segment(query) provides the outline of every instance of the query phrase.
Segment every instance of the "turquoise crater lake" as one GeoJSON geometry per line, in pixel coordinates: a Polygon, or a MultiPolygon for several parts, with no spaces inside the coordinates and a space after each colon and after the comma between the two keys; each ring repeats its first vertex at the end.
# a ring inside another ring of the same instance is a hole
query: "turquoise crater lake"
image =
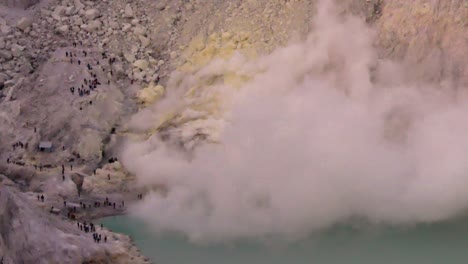
{"type": "Polygon", "coordinates": [[[149,257],[154,263],[161,264],[304,264],[452,264],[468,264],[468,222],[467,218],[435,224],[424,224],[401,228],[352,228],[348,226],[335,227],[298,242],[277,246],[268,246],[247,241],[230,244],[200,245],[191,243],[182,236],[170,234],[157,235],[149,231],[142,222],[128,216],[117,216],[101,219],[102,224],[114,231],[130,235],[145,256],[149,257]]]}

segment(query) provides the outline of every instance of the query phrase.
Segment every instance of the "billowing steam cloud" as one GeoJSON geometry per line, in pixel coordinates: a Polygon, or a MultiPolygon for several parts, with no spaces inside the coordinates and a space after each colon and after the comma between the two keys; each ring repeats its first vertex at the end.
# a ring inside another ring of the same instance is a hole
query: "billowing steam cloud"
{"type": "MultiPolygon", "coordinates": [[[[398,224],[439,221],[455,216],[468,207],[468,104],[457,103],[449,89],[439,93],[437,88],[426,85],[406,85],[397,65],[382,61],[377,64],[374,52],[372,31],[356,18],[339,18],[333,14],[332,6],[320,5],[313,34],[302,43],[294,43],[254,62],[248,63],[248,69],[261,72],[245,84],[233,102],[234,106],[221,138],[222,144],[207,144],[196,149],[193,157],[190,161],[181,153],[164,144],[154,137],[146,142],[130,143],[123,154],[124,165],[137,176],[143,185],[165,183],[170,190],[164,197],[155,193],[147,197],[134,211],[159,231],[177,231],[186,234],[193,240],[217,240],[259,237],[297,237],[355,217],[377,223],[398,224]]],[[[219,67],[208,67],[204,71],[216,71],[219,67]]]]}

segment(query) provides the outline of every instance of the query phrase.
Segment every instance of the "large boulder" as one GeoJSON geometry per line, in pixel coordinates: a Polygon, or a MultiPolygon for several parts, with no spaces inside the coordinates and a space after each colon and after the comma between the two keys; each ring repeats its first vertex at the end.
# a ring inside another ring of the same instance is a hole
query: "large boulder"
{"type": "Polygon", "coordinates": [[[11,54],[15,57],[20,57],[23,53],[23,52],[25,49],[25,47],[17,44],[12,44],[11,47],[11,54]]]}
{"type": "Polygon", "coordinates": [[[59,26],[57,29],[58,32],[62,34],[67,34],[69,31],[69,26],[67,25],[62,25],[64,26],[59,26]]]}
{"type": "Polygon", "coordinates": [[[152,104],[158,100],[163,96],[165,92],[165,88],[161,85],[157,85],[153,82],[149,84],[149,86],[139,91],[138,90],[137,96],[138,102],[141,104],[148,105],[152,104]]]}
{"type": "Polygon", "coordinates": [[[133,66],[141,70],[146,70],[148,68],[149,64],[146,60],[138,60],[133,63],[133,66]]]}
{"type": "Polygon", "coordinates": [[[132,7],[131,8],[130,4],[127,4],[124,10],[124,16],[128,18],[132,18],[134,15],[132,7]]]}
{"type": "Polygon", "coordinates": [[[65,9],[67,9],[63,6],[57,5],[59,6],[56,6],[51,16],[56,20],[61,20],[62,17],[65,13],[65,9]]]}
{"type": "Polygon", "coordinates": [[[11,60],[13,56],[12,56],[11,52],[4,50],[0,50],[0,59],[9,60],[11,60]]]}
{"type": "Polygon", "coordinates": [[[16,27],[23,31],[25,30],[32,25],[32,20],[26,17],[22,17],[17,23],[16,27]]]}
{"type": "Polygon", "coordinates": [[[99,17],[100,13],[99,14],[99,10],[95,9],[90,9],[85,12],[85,18],[89,20],[93,20],[99,17]]]}
{"type": "Polygon", "coordinates": [[[102,24],[99,20],[96,20],[89,22],[87,27],[87,31],[89,32],[93,32],[99,30],[101,28],[102,24]]]}

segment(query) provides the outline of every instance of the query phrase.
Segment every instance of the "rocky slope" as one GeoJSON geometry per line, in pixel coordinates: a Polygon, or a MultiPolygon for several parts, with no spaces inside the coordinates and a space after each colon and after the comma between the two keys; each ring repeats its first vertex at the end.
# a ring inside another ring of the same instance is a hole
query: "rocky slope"
{"type": "Polygon", "coordinates": [[[59,216],[49,213],[41,209],[44,205],[36,199],[35,195],[19,193],[15,185],[5,177],[0,174],[0,255],[3,259],[3,263],[9,264],[30,263],[127,263],[146,263],[143,257],[138,257],[138,252],[129,241],[128,237],[111,233],[106,230],[99,230],[102,234],[109,237],[107,243],[93,243],[91,233],[86,234],[78,229],[74,222],[65,221],[59,216]]]}
{"type": "MultiPolygon", "coordinates": [[[[196,75],[203,67],[217,58],[226,59],[239,52],[252,59],[270,52],[292,40],[303,39],[315,29],[311,22],[317,10],[316,1],[289,0],[228,1],[208,0],[182,0],[134,1],[112,0],[95,1],[73,0],[54,1],[2,0],[0,4],[0,171],[16,183],[11,187],[2,187],[2,208],[13,218],[31,218],[29,226],[44,226],[49,234],[54,234],[41,250],[31,251],[22,256],[16,254],[28,246],[9,242],[17,238],[10,234],[2,234],[3,241],[0,245],[10,260],[25,263],[38,256],[55,261],[47,248],[63,247],[59,256],[76,263],[87,260],[91,263],[131,263],[127,262],[105,262],[104,257],[111,248],[89,249],[85,246],[87,239],[75,234],[62,221],[38,210],[28,197],[14,190],[47,194],[54,200],[51,204],[61,204],[63,198],[78,201],[76,184],[72,179],[77,172],[81,176],[84,199],[101,199],[107,195],[123,196],[132,194],[134,178],[118,163],[110,163],[109,159],[114,156],[121,140],[127,136],[147,137],[154,133],[164,138],[172,136],[188,150],[200,143],[216,137],[206,124],[212,121],[198,111],[207,100],[205,88],[220,79],[235,86],[248,77],[225,72],[191,83],[183,83],[177,76],[196,75]],[[136,131],[128,131],[127,125],[130,116],[177,90],[186,95],[192,107],[186,107],[186,102],[166,102],[173,110],[169,115],[157,118],[136,131]],[[70,90],[89,87],[87,82],[96,78],[101,84],[84,96],[70,90]],[[42,141],[50,141],[53,145],[53,153],[40,152],[37,145],[42,141]],[[61,179],[61,165],[66,166],[65,179],[61,179]],[[180,129],[190,122],[191,129],[180,129]],[[25,212],[15,210],[24,206],[25,212]],[[83,244],[81,251],[74,247],[83,244]]],[[[356,14],[372,26],[376,33],[375,45],[381,58],[396,60],[404,65],[404,79],[419,84],[429,83],[462,91],[468,86],[467,53],[468,4],[463,0],[414,0],[347,0],[338,1],[340,12],[356,14]]],[[[19,236],[35,230],[15,227],[19,236]]],[[[31,245],[42,237],[33,236],[27,239],[31,245]]],[[[14,222],[0,222],[8,229],[14,222]]]]}

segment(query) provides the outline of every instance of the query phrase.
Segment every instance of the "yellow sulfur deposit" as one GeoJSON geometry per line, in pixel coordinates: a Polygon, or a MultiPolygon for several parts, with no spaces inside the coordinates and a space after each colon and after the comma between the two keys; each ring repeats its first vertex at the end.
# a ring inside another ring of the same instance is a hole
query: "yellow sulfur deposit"
{"type": "Polygon", "coordinates": [[[155,102],[163,96],[165,92],[165,88],[161,85],[157,85],[153,82],[151,82],[147,87],[139,91],[138,90],[137,96],[138,102],[145,105],[149,105],[154,103],[155,102]]]}
{"type": "MultiPolygon", "coordinates": [[[[221,33],[214,33],[206,37],[201,35],[195,37],[183,51],[180,59],[182,63],[177,69],[167,87],[168,91],[181,91],[180,104],[174,107],[162,108],[156,113],[157,117],[151,128],[146,131],[146,138],[157,133],[162,129],[170,127],[179,129],[181,137],[188,140],[199,133],[206,135],[208,141],[215,142],[217,141],[225,119],[225,111],[228,110],[232,94],[244,84],[251,79],[255,72],[247,72],[243,71],[245,63],[256,58],[257,54],[255,48],[250,42],[250,34],[246,32],[223,32],[221,33]]],[[[146,106],[155,103],[165,94],[165,88],[159,85],[151,84],[137,93],[138,102],[146,106]]]]}
{"type": "Polygon", "coordinates": [[[239,52],[245,56],[252,58],[256,57],[256,53],[252,47],[251,43],[249,41],[249,34],[245,32],[234,33],[228,32],[224,32],[222,33],[214,33],[205,39],[203,36],[198,36],[193,39],[183,53],[183,55],[185,62],[179,69],[180,71],[187,72],[193,72],[202,68],[215,59],[223,59],[227,60],[231,58],[235,52],[239,52]]]}

